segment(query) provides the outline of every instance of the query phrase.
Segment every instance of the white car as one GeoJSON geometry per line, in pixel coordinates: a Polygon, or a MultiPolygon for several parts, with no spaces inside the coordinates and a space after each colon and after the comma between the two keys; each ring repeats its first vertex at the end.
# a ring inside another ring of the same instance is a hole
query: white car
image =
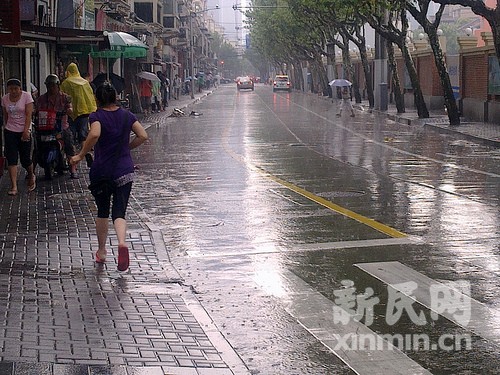
{"type": "Polygon", "coordinates": [[[288,75],[276,75],[276,76],[273,82],[273,92],[277,90],[285,90],[290,92],[291,90],[291,84],[288,75]]]}

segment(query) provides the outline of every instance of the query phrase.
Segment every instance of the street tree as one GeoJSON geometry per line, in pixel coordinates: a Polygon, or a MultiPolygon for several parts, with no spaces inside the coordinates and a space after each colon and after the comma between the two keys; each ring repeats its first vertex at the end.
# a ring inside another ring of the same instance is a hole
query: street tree
{"type": "Polygon", "coordinates": [[[259,73],[258,75],[263,78],[268,78],[269,63],[268,62],[265,58],[265,57],[261,55],[259,51],[252,46],[253,47],[251,47],[245,51],[245,56],[258,71],[259,73]]]}
{"type": "Polygon", "coordinates": [[[436,3],[444,5],[461,5],[465,7],[469,7],[475,14],[481,16],[487,21],[491,28],[493,36],[493,40],[497,59],[500,65],[500,1],[496,0],[496,6],[493,8],[489,7],[484,0],[432,0],[436,3]]]}
{"type": "Polygon", "coordinates": [[[429,39],[429,43],[433,52],[435,63],[443,90],[443,94],[449,120],[451,125],[460,125],[460,117],[449,75],[447,69],[445,59],[440,45],[437,31],[446,5],[441,4],[433,19],[432,23],[427,17],[431,0],[414,0],[407,2],[407,9],[414,18],[423,28],[429,39]]]}
{"type": "Polygon", "coordinates": [[[224,61],[224,73],[230,76],[233,77],[241,71],[241,60],[236,49],[229,43],[224,41],[213,50],[217,55],[219,61],[224,61]]]}
{"type": "Polygon", "coordinates": [[[303,24],[309,21],[302,15],[293,14],[288,8],[267,8],[265,4],[252,8],[246,14],[253,45],[261,55],[267,58],[278,71],[284,72],[289,69],[293,71],[292,77],[295,87],[304,87],[302,76],[302,62],[309,62],[318,79],[322,85],[327,84],[327,77],[325,68],[322,63],[322,55],[324,48],[324,40],[318,30],[313,27],[304,28],[303,24]]]}
{"type": "Polygon", "coordinates": [[[350,42],[354,43],[358,48],[365,78],[365,86],[370,107],[374,106],[374,99],[370,65],[368,59],[364,26],[359,17],[355,17],[352,8],[346,5],[345,1],[335,0],[290,0],[291,8],[297,13],[307,15],[309,20],[308,25],[314,23],[316,28],[319,29],[326,39],[324,44],[329,43],[333,44],[342,51],[343,67],[346,74],[346,78],[353,82],[354,95],[357,103],[361,102],[361,96],[359,90],[359,83],[355,74],[350,55],[350,42]]]}
{"type": "Polygon", "coordinates": [[[281,73],[293,60],[293,56],[288,52],[289,48],[286,44],[288,43],[278,22],[274,19],[272,10],[253,8],[246,12],[246,21],[249,26],[250,32],[250,37],[252,41],[252,48],[267,60],[275,69],[281,73]]]}
{"type": "MultiPolygon", "coordinates": [[[[429,113],[422,92],[417,72],[411,55],[408,48],[406,40],[409,27],[406,8],[407,0],[344,0],[354,8],[363,21],[367,23],[378,33],[389,42],[395,44],[401,50],[405,64],[413,89],[414,102],[419,118],[429,118],[429,113]]],[[[396,95],[402,95],[402,93],[395,92],[396,95]]],[[[398,107],[398,112],[402,109],[398,107]]],[[[397,72],[392,73],[397,75],[397,72]]]]}

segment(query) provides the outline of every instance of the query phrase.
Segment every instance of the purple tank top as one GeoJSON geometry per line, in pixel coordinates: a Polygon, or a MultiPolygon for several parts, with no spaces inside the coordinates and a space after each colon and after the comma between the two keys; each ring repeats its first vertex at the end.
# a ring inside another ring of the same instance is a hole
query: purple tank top
{"type": "Polygon", "coordinates": [[[134,172],[134,166],[131,155],[129,145],[130,134],[133,123],[138,120],[135,115],[126,110],[120,108],[114,111],[108,111],[100,109],[90,115],[89,122],[91,124],[97,121],[101,123],[101,134],[94,148],[94,161],[90,170],[90,177],[91,181],[95,180],[101,177],[110,177],[116,180],[123,176],[134,172]]]}

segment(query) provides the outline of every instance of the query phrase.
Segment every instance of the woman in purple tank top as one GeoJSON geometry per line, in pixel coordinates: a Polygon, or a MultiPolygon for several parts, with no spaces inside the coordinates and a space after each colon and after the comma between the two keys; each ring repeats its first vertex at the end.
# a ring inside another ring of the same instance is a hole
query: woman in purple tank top
{"type": "Polygon", "coordinates": [[[113,180],[112,188],[93,191],[93,193],[98,211],[96,221],[96,228],[98,240],[98,249],[95,254],[96,263],[105,263],[107,251],[106,247],[110,210],[114,227],[118,240],[118,271],[127,271],[129,264],[129,257],[128,248],[125,242],[126,234],[126,225],[125,214],[131,190],[134,173],[134,166],[130,151],[145,142],[148,137],[146,132],[134,114],[116,105],[116,91],[111,84],[105,83],[96,89],[96,97],[99,108],[89,116],[90,131],[79,154],[71,158],[71,163],[76,164],[85,158],[86,154],[94,147],[94,159],[90,171],[90,180],[93,185],[104,178],[113,180]],[[130,142],[130,132],[134,132],[135,136],[130,142]]]}

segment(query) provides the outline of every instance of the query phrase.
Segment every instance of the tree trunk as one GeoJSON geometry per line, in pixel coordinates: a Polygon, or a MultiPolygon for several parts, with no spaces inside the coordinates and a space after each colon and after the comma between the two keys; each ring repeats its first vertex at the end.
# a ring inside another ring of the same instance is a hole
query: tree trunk
{"type": "Polygon", "coordinates": [[[365,77],[366,87],[366,91],[370,109],[373,109],[375,100],[374,99],[373,85],[371,72],[371,68],[369,64],[365,46],[364,45],[358,50],[360,50],[360,54],[364,73],[365,77]]]}
{"type": "Polygon", "coordinates": [[[359,90],[359,84],[355,75],[354,70],[350,56],[350,52],[348,47],[348,43],[345,43],[343,50],[343,61],[344,67],[346,71],[346,77],[344,77],[352,82],[352,92],[355,98],[356,103],[361,103],[361,96],[359,90]]]}
{"type": "Polygon", "coordinates": [[[498,61],[500,65],[500,7],[498,6],[497,5],[498,10],[495,13],[494,19],[490,21],[488,18],[487,22],[488,21],[492,31],[495,50],[498,61]]]}
{"type": "Polygon", "coordinates": [[[328,82],[327,74],[326,72],[326,68],[323,63],[322,56],[319,52],[314,54],[314,59],[311,63],[311,70],[314,87],[313,88],[313,92],[317,93],[321,93],[323,95],[327,92],[328,82]]]}
{"type": "Polygon", "coordinates": [[[394,54],[394,44],[388,40],[386,40],[387,51],[389,68],[392,72],[391,77],[392,75],[392,83],[395,101],[398,114],[405,113],[405,108],[403,90],[402,90],[394,54]]]}
{"type": "Polygon", "coordinates": [[[323,64],[321,54],[318,58],[317,64],[318,68],[319,83],[321,91],[322,92],[323,96],[328,96],[328,77],[326,68],[323,64]]]}
{"type": "Polygon", "coordinates": [[[293,85],[293,88],[296,89],[304,91],[305,89],[304,83],[302,75],[302,63],[299,61],[292,63],[292,67],[293,77],[289,77],[293,85]]]}
{"type": "Polygon", "coordinates": [[[444,57],[436,33],[429,30],[428,34],[429,36],[429,41],[434,54],[435,62],[438,72],[443,90],[445,105],[450,123],[450,125],[455,125],[455,126],[460,124],[460,117],[449,76],[446,66],[444,57]]]}
{"type": "Polygon", "coordinates": [[[411,81],[414,93],[414,104],[417,110],[418,116],[420,118],[429,118],[429,112],[425,103],[421,89],[417,73],[411,56],[405,43],[403,42],[401,46],[399,46],[402,51],[405,62],[406,67],[411,81]]]}

